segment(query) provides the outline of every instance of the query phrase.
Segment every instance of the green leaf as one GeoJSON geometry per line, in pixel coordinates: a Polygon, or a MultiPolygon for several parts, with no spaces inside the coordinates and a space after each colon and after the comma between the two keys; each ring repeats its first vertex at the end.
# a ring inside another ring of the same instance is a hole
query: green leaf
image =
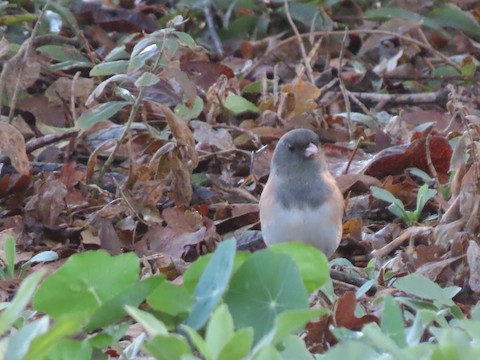
{"type": "Polygon", "coordinates": [[[476,321],[479,321],[480,323],[480,305],[478,304],[474,306],[471,311],[471,318],[476,321]]]}
{"type": "MultiPolygon", "coordinates": [[[[183,275],[183,285],[189,292],[193,293],[194,290],[207,265],[211,258],[212,254],[208,254],[201,257],[194,262],[187,270],[183,275]]],[[[237,252],[235,255],[233,270],[234,273],[243,263],[247,259],[252,255],[247,252],[237,252]]]]}
{"type": "Polygon", "coordinates": [[[158,360],[165,360],[182,359],[182,355],[183,356],[191,354],[189,346],[185,338],[175,335],[168,336],[158,336],[153,339],[145,345],[146,350],[158,360]]]}
{"type": "Polygon", "coordinates": [[[0,21],[2,25],[7,27],[22,23],[28,23],[32,22],[37,21],[39,16],[35,14],[28,14],[28,13],[16,15],[3,15],[4,13],[4,7],[3,7],[1,8],[0,9],[0,14],[2,14],[1,18],[0,16],[0,21]]]}
{"type": "Polygon", "coordinates": [[[89,74],[91,76],[101,76],[112,75],[121,73],[125,73],[127,71],[129,62],[126,60],[116,60],[118,61],[103,62],[94,66],[91,70],[89,74]]]}
{"type": "Polygon", "coordinates": [[[398,217],[405,221],[408,217],[407,213],[405,210],[404,205],[401,200],[398,199],[392,194],[388,191],[384,189],[373,186],[371,186],[370,189],[374,197],[387,202],[391,204],[388,208],[388,210],[398,217]]]}
{"type": "Polygon", "coordinates": [[[21,269],[19,277],[22,278],[27,270],[31,267],[32,264],[40,262],[45,262],[54,261],[58,259],[58,255],[56,252],[52,251],[45,251],[40,253],[39,253],[34,256],[29,260],[23,264],[21,265],[21,269]]]}
{"type": "Polygon", "coordinates": [[[462,66],[461,69],[461,74],[464,76],[474,76],[474,75],[476,71],[477,67],[475,63],[471,57],[468,62],[467,60],[462,66]]]}
{"type": "Polygon", "coordinates": [[[246,358],[249,353],[251,347],[253,343],[253,328],[242,328],[235,333],[227,344],[223,348],[220,353],[217,359],[220,360],[241,360],[246,358]]]}
{"type": "Polygon", "coordinates": [[[396,303],[394,299],[389,296],[384,296],[384,308],[383,313],[381,319],[381,327],[382,331],[394,341],[398,346],[403,348],[407,346],[405,332],[404,328],[405,326],[400,306],[396,303]]]}
{"type": "Polygon", "coordinates": [[[389,7],[382,7],[380,8],[372,9],[365,12],[363,15],[366,19],[373,20],[397,19],[401,19],[408,22],[413,23],[422,24],[430,28],[441,32],[441,27],[436,22],[432,20],[427,17],[424,17],[418,14],[401,8],[389,7]]]}
{"type": "Polygon", "coordinates": [[[85,65],[92,66],[92,63],[77,49],[71,46],[61,45],[46,45],[38,48],[36,50],[45,55],[46,55],[52,59],[59,62],[76,62],[85,65]]]}
{"type": "Polygon", "coordinates": [[[282,342],[282,346],[281,355],[284,360],[288,359],[297,360],[312,360],[312,354],[308,350],[304,341],[302,341],[299,337],[294,335],[290,335],[282,342]]]}
{"type": "Polygon", "coordinates": [[[217,359],[221,351],[228,342],[230,341],[234,334],[234,326],[232,317],[226,305],[222,304],[213,312],[206,329],[205,340],[213,359],[217,359]]]}
{"type": "Polygon", "coordinates": [[[325,284],[330,275],[328,261],[327,257],[320,251],[309,244],[296,242],[288,242],[286,243],[280,243],[269,247],[272,251],[289,255],[293,258],[300,272],[305,287],[309,293],[318,289],[325,284]]]}
{"type": "Polygon", "coordinates": [[[64,71],[73,69],[84,68],[91,68],[91,63],[87,63],[79,61],[73,60],[66,60],[68,61],[61,62],[54,64],[49,65],[51,70],[56,71],[64,71]]]}
{"type": "Polygon", "coordinates": [[[316,360],[336,360],[341,359],[356,360],[379,359],[380,355],[370,346],[364,343],[357,341],[346,341],[338,344],[332,349],[326,353],[322,354],[316,356],[316,360]]]}
{"type": "Polygon", "coordinates": [[[85,129],[90,127],[101,121],[109,119],[125,107],[132,104],[132,103],[124,101],[113,101],[101,104],[93,108],[88,112],[84,113],[77,119],[76,126],[82,129],[85,129]]]}
{"type": "Polygon", "coordinates": [[[44,273],[45,272],[40,270],[30,275],[22,281],[18,290],[15,296],[12,301],[8,306],[2,313],[0,317],[0,335],[4,334],[17,319],[22,313],[29,302],[40,280],[44,273]]]}
{"type": "Polygon", "coordinates": [[[401,209],[395,204],[390,204],[387,208],[388,210],[398,218],[402,219],[407,225],[411,225],[410,224],[409,212],[401,209]]]}
{"type": "Polygon", "coordinates": [[[260,113],[260,111],[257,106],[256,106],[252,103],[241,96],[235,95],[229,95],[226,100],[224,105],[229,111],[233,113],[233,115],[237,115],[243,112],[250,111],[256,113],[260,113]]]}
{"type": "Polygon", "coordinates": [[[91,315],[105,303],[128,288],[139,278],[139,260],[133,252],[113,257],[103,250],[98,251],[90,251],[72,256],[54,273],[47,278],[40,286],[33,299],[33,305],[36,310],[49,314],[52,318],[56,319],[69,314],[81,313],[85,315],[91,315]]]}
{"type": "Polygon", "coordinates": [[[67,339],[62,339],[49,351],[47,356],[46,356],[45,360],[62,360],[66,359],[71,360],[81,360],[92,359],[92,349],[89,343],[85,341],[79,341],[67,339]]]}
{"type": "Polygon", "coordinates": [[[9,235],[10,236],[6,236],[4,244],[4,248],[6,263],[5,265],[6,269],[5,268],[7,278],[11,280],[12,279],[14,278],[15,263],[15,259],[16,245],[14,237],[9,235]]]}
{"type": "Polygon", "coordinates": [[[152,73],[148,72],[143,72],[139,78],[134,83],[137,88],[145,87],[154,85],[160,81],[160,78],[156,75],[152,73]]]}
{"type": "Polygon", "coordinates": [[[213,254],[207,254],[199,258],[192,264],[191,264],[183,275],[183,285],[185,289],[191,293],[193,293],[198,282],[204,272],[206,267],[211,259],[213,254]]]}
{"type": "Polygon", "coordinates": [[[413,167],[409,167],[409,168],[405,169],[413,175],[420,178],[421,179],[425,182],[429,182],[433,180],[431,176],[424,171],[418,168],[413,167]]]}
{"type": "Polygon", "coordinates": [[[306,309],[302,310],[288,310],[278,315],[275,321],[275,323],[271,331],[267,334],[257,343],[253,352],[256,353],[261,349],[268,344],[278,345],[281,342],[285,340],[293,333],[301,329],[310,321],[320,316],[327,315],[330,313],[328,309],[306,309]]]}
{"type": "Polygon", "coordinates": [[[58,254],[54,251],[44,251],[37,254],[27,261],[27,263],[32,264],[32,263],[45,262],[56,261],[58,258],[58,254]]]}
{"type": "Polygon", "coordinates": [[[158,39],[152,36],[150,36],[142,39],[136,43],[131,53],[131,59],[132,59],[136,57],[143,51],[148,47],[152,45],[157,44],[157,48],[153,47],[152,48],[153,51],[158,51],[158,47],[159,41],[158,39]]]}
{"type": "Polygon", "coordinates": [[[63,21],[64,25],[70,27],[74,32],[76,34],[81,31],[80,30],[75,16],[70,10],[70,9],[64,6],[59,2],[50,2],[49,5],[49,10],[53,11],[59,14],[63,21]]]}
{"type": "Polygon", "coordinates": [[[450,65],[444,65],[446,66],[441,66],[437,68],[432,71],[432,75],[441,76],[456,76],[460,75],[457,69],[454,67],[450,65]]]}
{"type": "Polygon", "coordinates": [[[46,316],[44,316],[38,320],[32,322],[17,331],[12,333],[8,338],[8,342],[6,351],[3,357],[4,359],[15,360],[20,360],[26,355],[33,340],[38,336],[44,333],[48,330],[49,326],[49,318],[46,316]]]}
{"type": "Polygon", "coordinates": [[[331,312],[327,309],[319,308],[321,309],[313,309],[289,310],[284,312],[280,314],[275,321],[272,343],[276,344],[281,341],[285,339],[292,333],[297,331],[302,328],[310,321],[321,316],[327,315],[331,312]]]}
{"type": "Polygon", "coordinates": [[[178,40],[182,45],[190,47],[195,45],[195,41],[189,34],[182,32],[174,31],[173,34],[174,35],[176,36],[178,40]]]}
{"type": "Polygon", "coordinates": [[[287,310],[304,309],[308,307],[307,293],[297,266],[290,256],[276,253],[271,250],[267,249],[255,253],[242,264],[231,279],[230,286],[224,298],[224,302],[228,305],[237,328],[253,326],[255,343],[273,328],[275,319],[278,315],[287,310]]]}
{"type": "Polygon", "coordinates": [[[130,316],[143,326],[147,333],[151,336],[168,335],[168,330],[165,325],[151,314],[147,312],[143,311],[131,306],[127,305],[125,309],[130,316]]]}
{"type": "Polygon", "coordinates": [[[35,360],[44,358],[51,349],[63,339],[79,331],[84,320],[83,316],[79,315],[68,315],[68,316],[58,319],[48,332],[39,336],[33,341],[28,353],[22,360],[35,360]]]}
{"type": "Polygon", "coordinates": [[[393,204],[397,205],[398,207],[405,208],[404,207],[403,203],[392,194],[388,191],[379,187],[371,186],[370,189],[374,197],[387,202],[393,204]]]}
{"type": "MultiPolygon", "coordinates": [[[[404,291],[421,298],[432,300],[437,307],[444,305],[449,306],[453,306],[456,304],[451,300],[452,294],[447,292],[434,282],[422,276],[414,274],[412,274],[398,279],[394,282],[393,286],[398,289],[404,291]]],[[[452,287],[457,290],[456,293],[462,289],[458,287],[452,287]]]]}
{"type": "Polygon", "coordinates": [[[176,285],[169,282],[164,282],[156,287],[154,291],[147,297],[147,302],[153,309],[170,315],[175,316],[188,311],[193,302],[193,299],[190,293],[182,286],[176,285]]]}
{"type": "MultiPolygon", "coordinates": [[[[132,72],[137,70],[144,66],[147,61],[153,58],[160,56],[159,54],[161,47],[161,43],[157,39],[145,38],[150,40],[149,42],[154,43],[147,46],[150,46],[142,50],[139,54],[135,55],[132,53],[129,64],[128,69],[132,72]]],[[[135,46],[134,51],[135,51],[137,47],[142,41],[141,41],[135,46]]]]}
{"type": "Polygon", "coordinates": [[[379,327],[376,323],[369,323],[363,327],[362,331],[364,336],[371,341],[374,346],[386,352],[396,359],[402,359],[402,353],[401,349],[387,334],[383,333],[379,327]]]}
{"type": "Polygon", "coordinates": [[[447,4],[443,6],[438,6],[434,7],[432,11],[428,16],[433,22],[443,27],[448,27],[456,29],[461,31],[470,36],[474,37],[478,41],[480,38],[480,26],[473,16],[468,13],[468,11],[464,11],[458,7],[452,4],[447,4]]]}
{"type": "Polygon", "coordinates": [[[322,16],[318,10],[318,5],[313,2],[303,2],[291,1],[289,7],[292,18],[297,21],[300,22],[308,28],[312,30],[333,30],[333,22],[329,19],[327,20],[322,16]]]}
{"type": "Polygon", "coordinates": [[[429,189],[428,185],[424,184],[419,189],[417,195],[417,202],[416,209],[415,211],[417,220],[427,202],[437,194],[437,191],[433,189],[429,189]]]}
{"type": "Polygon", "coordinates": [[[108,300],[95,311],[85,329],[88,331],[94,330],[113,323],[124,318],[127,314],[124,308],[126,304],[135,307],[141,304],[149,294],[161,284],[164,283],[164,278],[160,276],[153,276],[133,284],[129,287],[119,294],[108,300]]]}
{"type": "Polygon", "coordinates": [[[206,360],[210,360],[214,359],[211,354],[209,347],[207,345],[206,341],[195,330],[190,327],[186,325],[181,325],[180,330],[181,328],[181,331],[185,332],[188,337],[189,340],[198,351],[206,360]]]}
{"type": "Polygon", "coordinates": [[[273,345],[269,344],[264,347],[257,353],[253,359],[256,360],[283,360],[282,357],[279,352],[273,345]]]}
{"type": "MultiPolygon", "coordinates": [[[[247,85],[242,89],[242,93],[246,94],[245,93],[249,94],[254,93],[261,93],[262,89],[262,81],[255,81],[247,85]]],[[[267,80],[267,82],[269,89],[272,87],[273,83],[272,81],[267,80]]]]}
{"type": "Polygon", "coordinates": [[[236,243],[234,239],[221,242],[213,254],[195,288],[194,293],[194,303],[191,311],[187,319],[186,324],[197,330],[203,326],[207,320],[211,312],[218,303],[228,284],[233,268],[236,247],[236,243]]]}
{"type": "Polygon", "coordinates": [[[203,109],[204,103],[201,97],[197,96],[193,105],[192,109],[190,109],[186,106],[182,104],[178,104],[175,108],[175,113],[182,119],[186,121],[187,121],[198,118],[198,117],[201,113],[203,109]]]}
{"type": "Polygon", "coordinates": [[[434,311],[423,309],[419,309],[416,314],[415,318],[411,327],[406,330],[406,339],[409,346],[415,345],[419,343],[427,327],[430,323],[434,321],[437,316],[436,312],[434,311]]]}

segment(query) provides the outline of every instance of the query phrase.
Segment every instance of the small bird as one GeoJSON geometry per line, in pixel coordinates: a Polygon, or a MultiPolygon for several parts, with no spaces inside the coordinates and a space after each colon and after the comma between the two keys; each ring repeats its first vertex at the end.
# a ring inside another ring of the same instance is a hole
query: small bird
{"type": "Polygon", "coordinates": [[[319,138],[314,132],[306,129],[295,129],[282,136],[277,145],[272,158],[270,176],[261,195],[259,204],[260,218],[263,239],[267,245],[291,241],[298,241],[308,243],[322,251],[327,257],[331,257],[337,248],[341,239],[342,231],[342,221],[344,202],[342,194],[336,184],[335,180],[328,170],[323,152],[319,147],[319,138]]]}

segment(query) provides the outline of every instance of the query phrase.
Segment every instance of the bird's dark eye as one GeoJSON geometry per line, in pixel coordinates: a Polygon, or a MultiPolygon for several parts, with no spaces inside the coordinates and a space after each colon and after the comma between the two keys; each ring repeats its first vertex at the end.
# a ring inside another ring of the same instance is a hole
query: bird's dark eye
{"type": "Polygon", "coordinates": [[[294,145],[290,144],[288,144],[287,147],[290,152],[294,152],[295,150],[295,149],[294,145]]]}

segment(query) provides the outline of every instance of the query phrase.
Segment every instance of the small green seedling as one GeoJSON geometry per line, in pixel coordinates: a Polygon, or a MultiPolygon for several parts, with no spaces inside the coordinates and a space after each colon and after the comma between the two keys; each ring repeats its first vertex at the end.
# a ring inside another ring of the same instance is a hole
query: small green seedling
{"type": "MultiPolygon", "coordinates": [[[[15,240],[13,236],[7,236],[4,243],[4,254],[5,259],[0,261],[0,280],[13,280],[15,277],[15,265],[16,245],[15,240]]],[[[58,259],[58,254],[53,251],[44,251],[34,256],[20,267],[20,271],[18,276],[21,280],[24,277],[28,269],[34,264],[40,262],[47,262],[54,261],[58,259]]]]}
{"type": "Polygon", "coordinates": [[[5,238],[4,247],[4,252],[5,260],[1,260],[0,271],[0,279],[5,280],[12,280],[14,277],[15,255],[15,249],[16,249],[14,237],[9,235],[5,238]]]}
{"type": "Polygon", "coordinates": [[[373,196],[378,199],[385,201],[389,203],[388,210],[393,214],[403,220],[407,226],[417,223],[423,209],[427,202],[436,195],[437,191],[433,189],[429,189],[427,185],[424,185],[419,188],[417,195],[417,202],[416,209],[412,211],[405,210],[403,202],[388,191],[374,186],[370,188],[373,196]]]}

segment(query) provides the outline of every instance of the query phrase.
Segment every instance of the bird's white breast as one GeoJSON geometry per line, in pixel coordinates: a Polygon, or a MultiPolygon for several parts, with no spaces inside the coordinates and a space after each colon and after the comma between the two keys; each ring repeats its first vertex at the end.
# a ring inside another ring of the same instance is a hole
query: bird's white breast
{"type": "Polygon", "coordinates": [[[275,221],[263,221],[261,212],[262,232],[266,245],[277,243],[293,241],[298,241],[308,243],[319,249],[329,257],[335,252],[341,237],[341,212],[339,217],[334,215],[339,212],[333,208],[331,203],[327,202],[315,210],[311,209],[305,211],[294,208],[287,209],[277,203],[274,208],[275,216],[275,221]]]}

